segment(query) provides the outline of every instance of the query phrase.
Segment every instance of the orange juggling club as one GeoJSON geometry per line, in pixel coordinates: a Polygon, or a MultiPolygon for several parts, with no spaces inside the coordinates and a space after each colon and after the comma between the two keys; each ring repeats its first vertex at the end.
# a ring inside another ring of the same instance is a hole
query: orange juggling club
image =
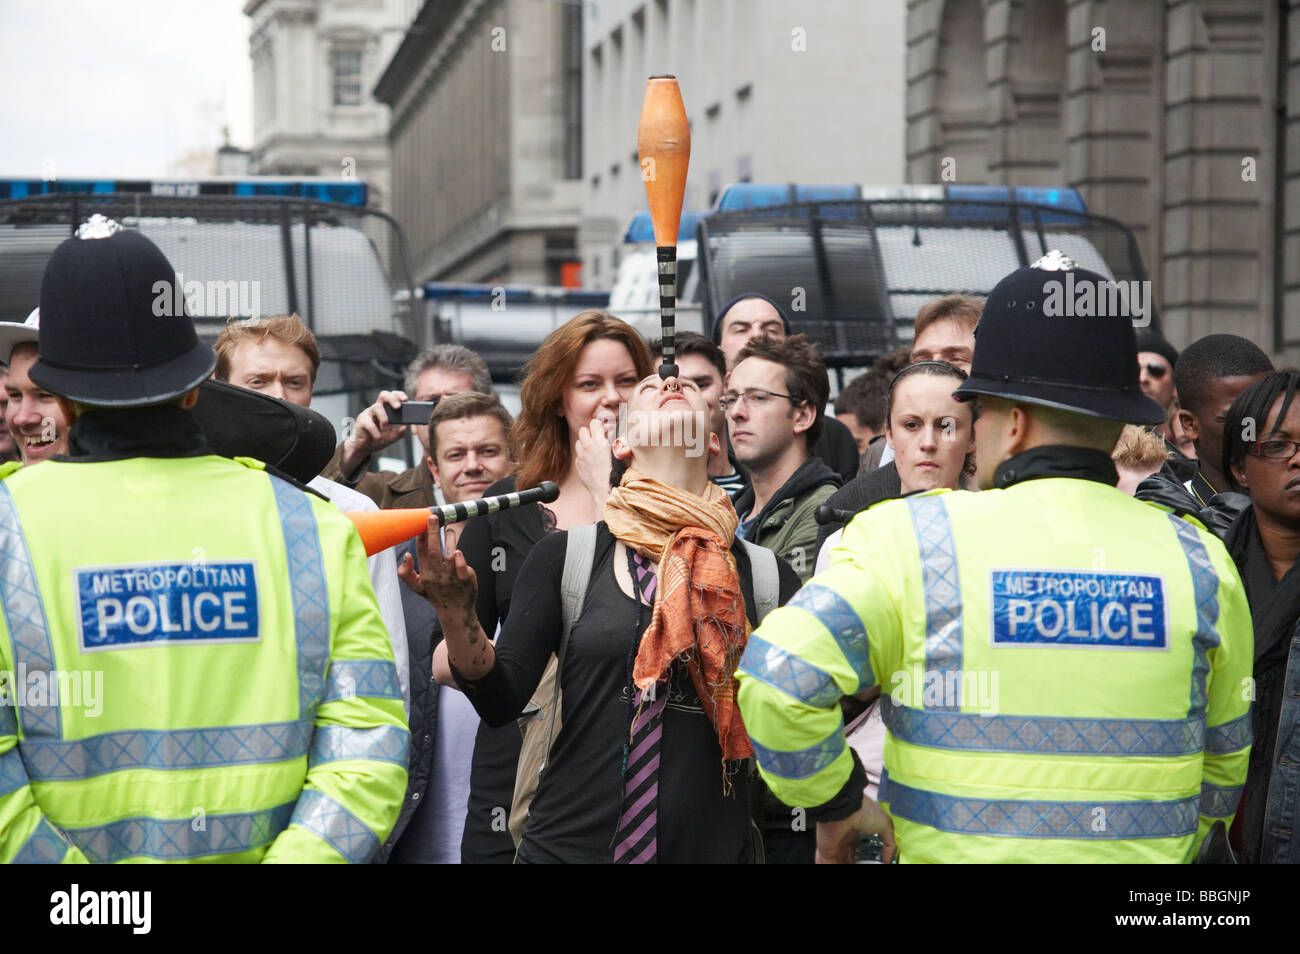
{"type": "Polygon", "coordinates": [[[363,543],[367,557],[426,532],[431,518],[442,525],[466,520],[470,518],[534,502],[552,502],[558,497],[558,486],[552,481],[543,481],[539,486],[522,491],[469,501],[427,508],[398,509],[374,511],[343,512],[353,523],[363,543]]]}
{"type": "Polygon", "coordinates": [[[659,373],[662,378],[676,375],[675,338],[676,248],[690,154],[690,128],[677,79],[669,75],[656,75],[649,78],[638,128],[638,153],[655,237],[660,289],[663,360],[659,373]]]}

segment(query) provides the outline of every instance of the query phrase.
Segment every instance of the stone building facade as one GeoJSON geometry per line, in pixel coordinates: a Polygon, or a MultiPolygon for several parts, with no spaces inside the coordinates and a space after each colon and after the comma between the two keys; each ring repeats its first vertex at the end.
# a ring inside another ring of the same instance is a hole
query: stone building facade
{"type": "Polygon", "coordinates": [[[251,18],[250,49],[253,70],[254,140],[249,170],[256,174],[365,179],[371,206],[389,209],[388,108],[370,96],[374,83],[400,41],[418,6],[418,0],[248,0],[242,11],[251,18]]]}
{"type": "Polygon", "coordinates": [[[1075,186],[1092,212],[1116,218],[1135,231],[1168,339],[1180,346],[1211,332],[1229,332],[1248,337],[1287,363],[1300,359],[1300,25],[1294,0],[907,0],[907,173],[910,183],[940,182],[943,161],[951,158],[957,183],[1075,186]]]}
{"type": "Polygon", "coordinates": [[[622,237],[634,213],[648,208],[638,163],[636,133],[648,75],[667,73],[677,76],[691,127],[692,152],[683,208],[705,212],[726,186],[739,181],[897,185],[903,176],[904,6],[899,0],[600,0],[585,4],[583,84],[585,125],[583,217],[579,242],[586,286],[608,289],[614,280],[622,237]]]}
{"type": "Polygon", "coordinates": [[[416,282],[434,280],[559,285],[568,265],[575,262],[581,178],[581,4],[519,0],[427,0],[375,86],[375,96],[391,108],[390,141],[393,159],[393,211],[409,240],[416,282]]]}

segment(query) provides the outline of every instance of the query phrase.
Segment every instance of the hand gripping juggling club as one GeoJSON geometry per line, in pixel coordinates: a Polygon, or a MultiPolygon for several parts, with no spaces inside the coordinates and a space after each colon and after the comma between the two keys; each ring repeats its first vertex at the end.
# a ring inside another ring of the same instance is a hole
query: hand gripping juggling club
{"type": "Polygon", "coordinates": [[[638,127],[638,152],[655,238],[659,278],[663,360],[658,372],[661,378],[676,376],[678,371],[675,361],[675,316],[677,239],[690,154],[690,129],[677,79],[670,75],[656,75],[649,78],[638,127]]]}

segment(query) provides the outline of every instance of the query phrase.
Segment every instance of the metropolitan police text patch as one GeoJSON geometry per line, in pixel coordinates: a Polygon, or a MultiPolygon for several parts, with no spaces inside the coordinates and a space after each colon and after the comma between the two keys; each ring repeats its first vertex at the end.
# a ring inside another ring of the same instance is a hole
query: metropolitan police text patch
{"type": "Polygon", "coordinates": [[[1068,571],[1033,569],[991,569],[991,638],[993,646],[1058,646],[1164,650],[1169,647],[1163,579],[1157,575],[1095,571],[1068,571]]]}
{"type": "Polygon", "coordinates": [[[253,561],[158,563],[127,566],[75,568],[74,572],[82,652],[166,642],[206,643],[221,642],[256,642],[259,638],[258,592],[253,561]]]}

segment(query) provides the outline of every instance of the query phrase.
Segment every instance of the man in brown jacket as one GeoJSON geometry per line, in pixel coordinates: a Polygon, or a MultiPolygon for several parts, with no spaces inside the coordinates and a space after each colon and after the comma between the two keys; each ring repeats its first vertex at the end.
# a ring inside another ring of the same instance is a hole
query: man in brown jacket
{"type": "Polygon", "coordinates": [[[333,457],[322,472],[323,476],[366,494],[382,509],[428,507],[444,503],[426,461],[429,443],[427,425],[410,425],[425,452],[422,459],[403,473],[367,472],[366,467],[374,454],[407,436],[408,426],[389,424],[386,407],[399,407],[404,401],[435,401],[452,394],[468,391],[493,394],[490,375],[484,361],[470,349],[457,345],[445,344],[426,349],[406,369],[404,391],[382,391],[372,405],[359,415],[351,432],[337,448],[333,457]]]}

